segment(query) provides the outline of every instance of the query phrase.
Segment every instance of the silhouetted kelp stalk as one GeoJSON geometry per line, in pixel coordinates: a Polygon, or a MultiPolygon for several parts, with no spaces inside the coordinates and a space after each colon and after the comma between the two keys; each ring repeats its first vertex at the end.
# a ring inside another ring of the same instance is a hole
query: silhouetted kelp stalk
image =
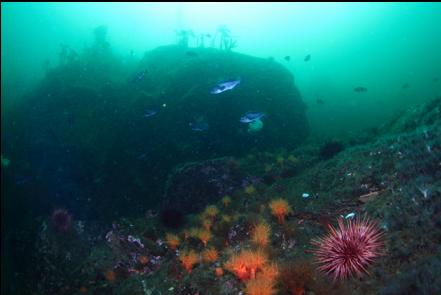
{"type": "Polygon", "coordinates": [[[234,40],[230,34],[230,31],[227,26],[223,25],[219,26],[214,39],[213,42],[214,44],[216,41],[216,37],[219,36],[219,49],[229,51],[234,48],[237,47],[237,40],[234,40]]]}
{"type": "Polygon", "coordinates": [[[218,28],[213,37],[211,34],[204,33],[200,33],[196,35],[192,30],[179,30],[175,31],[176,39],[176,44],[183,47],[188,48],[193,43],[194,47],[198,47],[205,48],[205,39],[211,39],[210,47],[214,48],[218,48],[221,50],[231,51],[232,49],[237,47],[237,40],[232,37],[229,30],[227,26],[221,24],[218,28]]]}
{"type": "Polygon", "coordinates": [[[194,30],[178,30],[180,31],[176,31],[177,44],[180,46],[185,47],[189,47],[190,43],[190,39],[191,40],[197,37],[196,36],[193,31],[194,30]]]}

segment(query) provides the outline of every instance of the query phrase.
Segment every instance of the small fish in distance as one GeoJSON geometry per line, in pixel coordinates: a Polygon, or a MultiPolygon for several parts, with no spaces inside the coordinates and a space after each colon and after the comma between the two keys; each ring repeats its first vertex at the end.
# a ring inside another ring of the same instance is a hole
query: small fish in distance
{"type": "Polygon", "coordinates": [[[139,82],[144,79],[148,71],[146,70],[142,70],[144,71],[137,72],[131,80],[132,83],[135,83],[139,82]]]}
{"type": "Polygon", "coordinates": [[[150,117],[155,115],[159,112],[159,108],[157,107],[151,107],[153,108],[149,108],[144,111],[144,117],[150,117]]]}
{"type": "Polygon", "coordinates": [[[356,92],[366,92],[367,90],[367,88],[362,86],[358,86],[354,88],[353,91],[356,92]]]}
{"type": "Polygon", "coordinates": [[[189,123],[189,125],[193,131],[195,131],[200,132],[205,131],[209,129],[209,126],[207,122],[203,121],[197,121],[189,123]]]}

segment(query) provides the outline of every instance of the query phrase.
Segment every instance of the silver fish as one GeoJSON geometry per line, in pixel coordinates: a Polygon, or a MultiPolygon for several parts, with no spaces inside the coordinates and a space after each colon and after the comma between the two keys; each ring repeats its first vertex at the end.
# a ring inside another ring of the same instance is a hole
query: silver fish
{"type": "Polygon", "coordinates": [[[213,94],[219,94],[228,90],[231,90],[240,84],[241,80],[239,79],[237,80],[231,80],[217,84],[211,91],[210,93],[213,94]]]}
{"type": "Polygon", "coordinates": [[[265,116],[265,113],[261,112],[255,112],[251,111],[246,113],[240,118],[240,122],[245,123],[251,123],[255,121],[260,119],[265,116]]]}
{"type": "Polygon", "coordinates": [[[147,109],[146,109],[144,113],[144,117],[150,117],[156,115],[159,111],[159,107],[155,107],[147,109]]]}
{"type": "Polygon", "coordinates": [[[197,122],[193,122],[189,123],[189,125],[193,131],[197,131],[200,132],[205,131],[209,129],[209,126],[207,122],[203,121],[195,121],[197,122]]]}

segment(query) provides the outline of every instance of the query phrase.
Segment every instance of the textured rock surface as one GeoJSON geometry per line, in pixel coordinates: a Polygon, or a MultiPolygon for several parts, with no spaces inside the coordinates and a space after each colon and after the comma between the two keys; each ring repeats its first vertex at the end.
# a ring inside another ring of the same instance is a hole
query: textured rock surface
{"type": "Polygon", "coordinates": [[[171,208],[176,208],[186,213],[192,213],[200,211],[208,204],[216,202],[222,197],[231,193],[240,188],[243,174],[239,169],[232,159],[224,158],[197,163],[189,163],[176,168],[169,178],[167,186],[165,200],[162,207],[171,208]]]}
{"type": "MultiPolygon", "coordinates": [[[[245,285],[226,270],[222,278],[214,275],[215,267],[224,266],[232,254],[243,249],[254,249],[250,238],[250,228],[258,221],[264,220],[272,227],[268,246],[270,262],[277,263],[284,275],[278,279],[278,294],[287,294],[294,277],[308,294],[438,294],[440,285],[441,193],[441,178],[439,166],[441,162],[441,131],[440,116],[432,121],[421,120],[424,124],[403,132],[388,131],[362,144],[349,146],[329,160],[319,160],[319,144],[313,148],[308,146],[284,153],[265,153],[235,159],[227,157],[184,164],[174,169],[168,183],[169,204],[185,207],[187,211],[198,212],[207,204],[216,205],[221,214],[212,227],[213,235],[208,243],[219,251],[219,260],[213,263],[201,262],[195,265],[191,273],[185,271],[176,252],[170,250],[164,240],[170,229],[164,229],[153,214],[140,218],[123,218],[111,225],[104,226],[100,234],[87,224],[82,231],[77,231],[69,245],[88,245],[81,254],[87,259],[60,259],[59,245],[65,245],[66,237],[59,241],[50,227],[40,233],[36,249],[29,251],[39,257],[35,268],[28,268],[31,272],[51,267],[52,271],[41,271],[40,294],[55,289],[60,294],[71,294],[82,286],[97,294],[165,294],[173,290],[175,294],[193,294],[204,289],[204,294],[237,294],[245,285]],[[386,238],[385,255],[378,257],[368,269],[370,275],[338,282],[317,271],[313,260],[311,240],[325,234],[329,223],[335,224],[338,217],[350,213],[366,215],[377,221],[386,238]],[[282,227],[268,209],[268,201],[279,197],[286,198],[293,210],[282,227]],[[250,174],[258,172],[275,174],[273,183],[262,183],[250,174]],[[226,206],[215,200],[218,195],[229,192],[232,187],[231,204],[226,206]],[[72,274],[68,290],[64,285],[51,284],[66,274],[72,274]],[[109,270],[114,270],[116,277],[114,282],[104,277],[109,270]],[[296,169],[297,173],[282,177],[284,169],[296,169]],[[135,242],[139,240],[144,247],[139,248],[128,242],[130,237],[135,242]],[[143,254],[149,261],[142,265],[136,258],[143,254]],[[255,186],[255,191],[249,195],[244,188],[249,185],[255,186]],[[303,198],[302,193],[308,193],[309,197],[303,198]]],[[[188,222],[179,234],[181,238],[178,252],[188,249],[201,253],[207,248],[194,237],[185,238],[186,232],[201,226],[201,218],[190,215],[188,222]]],[[[415,117],[407,113],[405,122],[422,118],[440,110],[440,100],[435,100],[418,109],[425,110],[431,104],[430,112],[413,112],[415,117]]],[[[400,123],[395,130],[403,130],[400,123]]],[[[63,251],[71,249],[66,246],[63,251]]]]}

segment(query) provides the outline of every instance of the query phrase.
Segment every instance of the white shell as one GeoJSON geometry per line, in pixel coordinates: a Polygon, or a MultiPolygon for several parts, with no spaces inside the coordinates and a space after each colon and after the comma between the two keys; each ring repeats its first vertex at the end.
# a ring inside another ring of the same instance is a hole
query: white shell
{"type": "Polygon", "coordinates": [[[345,219],[352,219],[355,215],[355,213],[354,212],[347,214],[345,217],[345,219]]]}
{"type": "Polygon", "coordinates": [[[302,196],[304,198],[308,198],[311,196],[307,193],[303,193],[302,196]]]}

